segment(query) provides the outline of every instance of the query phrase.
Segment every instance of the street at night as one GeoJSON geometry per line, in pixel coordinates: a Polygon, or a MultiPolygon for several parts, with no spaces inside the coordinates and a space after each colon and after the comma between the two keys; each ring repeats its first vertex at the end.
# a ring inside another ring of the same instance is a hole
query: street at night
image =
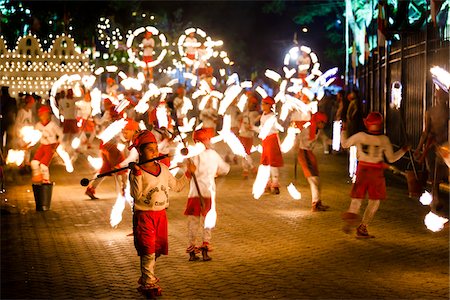
{"type": "Polygon", "coordinates": [[[0,0],[0,147],[1,299],[450,299],[449,257],[450,77],[450,0],[152,1],[58,1],[0,0]]]}
{"type": "MultiPolygon", "coordinates": [[[[264,195],[256,201],[250,192],[254,177],[242,181],[239,166],[234,165],[227,176],[217,178],[217,225],[213,232],[212,261],[189,262],[186,250],[187,221],[183,213],[187,198],[187,190],[170,194],[170,206],[167,212],[169,220],[169,255],[159,258],[156,271],[161,279],[162,299],[402,299],[445,299],[449,297],[449,238],[448,229],[434,233],[425,228],[423,220],[429,209],[408,196],[408,190],[405,180],[397,175],[388,174],[388,200],[383,202],[370,228],[375,239],[360,240],[341,231],[343,224],[339,216],[348,206],[351,185],[347,183],[346,154],[329,155],[317,152],[322,178],[323,201],[331,207],[329,211],[314,213],[310,211],[310,191],[304,178],[299,171],[298,180],[294,180],[293,152],[285,156],[286,165],[282,169],[281,181],[283,186],[279,195],[264,195]],[[292,181],[303,196],[301,200],[294,200],[285,188],[292,181]]],[[[2,215],[2,299],[85,299],[90,298],[137,299],[141,297],[136,290],[139,273],[139,261],[133,243],[130,206],[125,207],[122,222],[114,230],[109,224],[111,210],[116,198],[113,179],[109,177],[98,189],[99,200],[89,200],[79,182],[82,177],[91,178],[93,174],[85,158],[79,157],[73,174],[67,174],[62,166],[52,167],[52,179],[55,183],[50,211],[37,212],[29,177],[21,178],[7,186],[7,204],[16,206],[6,215],[2,215]]]]}

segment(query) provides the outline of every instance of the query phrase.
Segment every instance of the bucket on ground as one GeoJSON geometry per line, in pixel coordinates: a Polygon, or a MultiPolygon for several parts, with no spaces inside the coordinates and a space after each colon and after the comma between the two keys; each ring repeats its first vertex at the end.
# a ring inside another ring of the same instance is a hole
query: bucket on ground
{"type": "Polygon", "coordinates": [[[36,206],[36,211],[46,211],[50,209],[51,199],[52,195],[52,191],[54,183],[43,183],[41,184],[34,184],[32,185],[36,206]]]}
{"type": "Polygon", "coordinates": [[[423,193],[425,189],[427,181],[427,172],[425,171],[416,171],[416,173],[412,170],[405,170],[407,182],[408,187],[409,197],[412,198],[420,197],[423,193]],[[416,176],[417,173],[417,178],[416,176]]]}

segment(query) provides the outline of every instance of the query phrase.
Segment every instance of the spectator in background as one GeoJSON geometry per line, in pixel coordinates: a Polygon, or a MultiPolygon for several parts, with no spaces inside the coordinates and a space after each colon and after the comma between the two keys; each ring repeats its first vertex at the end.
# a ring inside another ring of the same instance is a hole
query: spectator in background
{"type": "Polygon", "coordinates": [[[1,91],[1,109],[0,113],[1,121],[1,148],[3,153],[7,154],[8,150],[11,146],[13,139],[13,126],[16,118],[17,112],[17,103],[15,99],[10,96],[9,91],[9,87],[5,86],[2,86],[1,91]]]}
{"type": "Polygon", "coordinates": [[[362,112],[357,94],[356,92],[352,91],[347,97],[349,101],[348,108],[346,114],[346,125],[348,137],[362,130],[362,112]]]}

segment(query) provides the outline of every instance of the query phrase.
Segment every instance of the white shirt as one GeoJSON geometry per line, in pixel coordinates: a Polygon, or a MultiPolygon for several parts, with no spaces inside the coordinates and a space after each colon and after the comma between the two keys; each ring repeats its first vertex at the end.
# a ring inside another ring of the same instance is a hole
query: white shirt
{"type": "Polygon", "coordinates": [[[348,148],[354,145],[357,147],[357,157],[358,161],[373,163],[379,163],[384,161],[384,156],[391,163],[395,162],[402,157],[405,153],[405,151],[401,149],[394,153],[392,145],[389,139],[386,135],[376,135],[370,134],[363,132],[359,132],[355,134],[348,138],[346,136],[346,132],[342,130],[341,135],[341,143],[344,148],[348,148]]]}
{"type": "MultiPolygon", "coordinates": [[[[230,167],[221,157],[215,150],[211,149],[207,149],[198,155],[191,158],[192,161],[196,167],[195,175],[199,186],[200,192],[203,197],[211,197],[211,192],[215,193],[216,189],[215,181],[215,177],[219,175],[225,175],[230,171],[230,167]]],[[[191,182],[188,197],[199,197],[193,178],[191,178],[191,182]]]]}
{"type": "Polygon", "coordinates": [[[42,138],[41,136],[40,142],[42,145],[46,145],[58,143],[61,143],[63,136],[63,132],[61,128],[53,121],[51,121],[46,125],[45,126],[40,122],[39,122],[35,125],[35,129],[40,131],[42,134],[42,138]]]}
{"type": "Polygon", "coordinates": [[[82,118],[82,119],[86,120],[91,118],[91,114],[92,110],[91,103],[90,101],[81,100],[76,102],[76,106],[78,107],[78,117],[82,118]]]}
{"type": "MultiPolygon", "coordinates": [[[[276,115],[272,112],[271,112],[266,114],[264,113],[262,114],[260,120],[260,131],[263,127],[264,129],[264,124],[272,117],[276,115]]],[[[270,129],[267,135],[267,136],[273,134],[277,133],[279,132],[277,128],[276,127],[277,122],[275,122],[273,126],[270,129]]]]}
{"type": "Polygon", "coordinates": [[[181,191],[188,182],[188,180],[185,175],[179,178],[175,178],[170,172],[167,166],[163,164],[160,164],[161,170],[159,174],[155,176],[141,169],[141,175],[134,175],[132,171],[129,176],[130,184],[130,193],[134,200],[134,209],[144,211],[160,211],[165,209],[168,203],[169,191],[172,190],[177,192],[181,191]]]}
{"type": "Polygon", "coordinates": [[[70,99],[64,98],[59,102],[59,106],[60,114],[63,115],[65,120],[71,120],[76,119],[77,115],[77,111],[76,100],[74,99],[70,99]]]}
{"type": "Polygon", "coordinates": [[[254,136],[255,130],[255,124],[258,119],[259,115],[260,114],[256,111],[249,111],[247,110],[243,112],[243,116],[239,131],[240,136],[249,138],[254,136]]]}
{"type": "Polygon", "coordinates": [[[216,123],[218,116],[216,110],[212,108],[204,108],[200,113],[199,117],[200,119],[203,123],[203,127],[206,128],[216,128],[216,123]]]}

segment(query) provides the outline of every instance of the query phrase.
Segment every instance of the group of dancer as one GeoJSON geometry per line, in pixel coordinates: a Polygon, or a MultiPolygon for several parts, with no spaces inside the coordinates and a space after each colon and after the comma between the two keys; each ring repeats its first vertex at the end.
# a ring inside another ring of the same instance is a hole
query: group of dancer
{"type": "MultiPolygon", "coordinates": [[[[140,291],[144,293],[160,293],[159,280],[155,275],[155,266],[157,257],[168,254],[168,242],[166,208],[169,202],[169,191],[179,191],[189,185],[188,199],[184,213],[187,217],[189,262],[201,259],[196,254],[201,253],[203,262],[211,260],[211,227],[205,226],[205,218],[215,207],[215,176],[229,173],[230,163],[238,161],[231,149],[220,149],[224,156],[219,155],[211,141],[218,131],[221,119],[217,111],[217,99],[211,97],[197,117],[203,125],[193,131],[190,140],[204,145],[204,151],[184,161],[179,167],[184,171],[177,177],[169,171],[170,159],[180,142],[186,143],[186,138],[176,141],[180,135],[179,128],[186,119],[181,109],[187,90],[181,86],[176,90],[174,99],[166,103],[168,126],[160,126],[155,114],[156,107],[151,107],[144,117],[138,117],[136,113],[119,112],[111,99],[105,98],[102,104],[102,115],[92,116],[89,91],[83,91],[82,95],[74,98],[72,89],[58,94],[58,103],[64,121],[60,126],[48,105],[41,105],[37,110],[39,121],[34,128],[42,132],[40,143],[30,163],[33,183],[50,183],[49,166],[57,145],[62,143],[68,147],[73,137],[82,135],[82,142],[88,150],[98,142],[103,164],[97,174],[129,166],[130,172],[125,170],[114,174],[117,189],[124,197],[129,184],[133,214],[133,231],[136,249],[141,261],[140,291]],[[118,120],[126,121],[121,133],[106,141],[97,138],[109,125],[118,120]],[[197,245],[197,235],[201,227],[201,242],[197,245]],[[118,143],[126,144],[125,148],[119,151],[118,143]]],[[[351,204],[342,217],[345,223],[344,231],[349,232],[354,227],[357,238],[372,238],[367,229],[380,204],[386,197],[386,185],[383,171],[386,167],[384,157],[391,163],[401,158],[410,149],[406,146],[395,152],[387,136],[383,134],[383,116],[377,112],[371,112],[364,119],[365,130],[349,136],[345,124],[340,138],[344,148],[356,145],[358,163],[356,178],[351,190],[351,204]],[[362,218],[358,212],[367,194],[369,201],[362,218]]],[[[279,169],[284,165],[276,116],[277,102],[270,96],[259,99],[255,93],[248,91],[246,108],[241,112],[233,101],[225,113],[231,117],[231,131],[239,137],[247,155],[240,159],[243,179],[256,174],[257,167],[252,160],[252,153],[258,137],[262,147],[260,165],[270,166],[270,177],[265,188],[267,194],[280,195],[279,169]]],[[[290,125],[299,129],[296,140],[297,158],[311,189],[311,212],[324,212],[330,207],[322,202],[320,190],[319,169],[314,149],[315,145],[323,145],[322,140],[330,141],[324,130],[329,121],[326,113],[320,111],[315,113],[306,112],[301,120],[291,119],[290,125]]],[[[105,176],[94,180],[89,184],[85,192],[91,199],[97,199],[96,189],[105,176]]],[[[33,97],[26,96],[23,109],[29,113],[34,103],[33,97]]]]}

